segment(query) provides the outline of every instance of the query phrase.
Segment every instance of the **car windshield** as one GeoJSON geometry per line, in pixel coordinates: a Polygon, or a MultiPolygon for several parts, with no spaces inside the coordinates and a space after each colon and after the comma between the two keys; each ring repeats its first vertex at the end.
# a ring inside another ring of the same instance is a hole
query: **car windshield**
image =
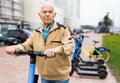
{"type": "Polygon", "coordinates": [[[23,29],[28,35],[29,36],[32,34],[33,30],[23,29]]]}

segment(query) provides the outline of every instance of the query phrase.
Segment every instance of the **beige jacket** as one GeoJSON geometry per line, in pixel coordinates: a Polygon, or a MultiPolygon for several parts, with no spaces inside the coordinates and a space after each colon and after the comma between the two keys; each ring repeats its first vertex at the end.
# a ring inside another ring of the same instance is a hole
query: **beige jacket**
{"type": "Polygon", "coordinates": [[[50,31],[46,40],[46,42],[44,42],[42,31],[42,28],[40,28],[34,31],[30,38],[26,39],[28,40],[26,41],[22,44],[17,45],[16,48],[16,49],[29,50],[40,51],[44,51],[46,49],[50,48],[54,48],[57,52],[58,53],[56,57],[52,58],[38,57],[37,56],[36,63],[38,72],[41,76],[42,78],[50,80],[64,80],[69,79],[69,74],[71,70],[71,56],[74,50],[74,40],[71,38],[70,33],[68,29],[69,28],[67,28],[62,25],[58,24],[55,21],[54,24],[50,31]]]}

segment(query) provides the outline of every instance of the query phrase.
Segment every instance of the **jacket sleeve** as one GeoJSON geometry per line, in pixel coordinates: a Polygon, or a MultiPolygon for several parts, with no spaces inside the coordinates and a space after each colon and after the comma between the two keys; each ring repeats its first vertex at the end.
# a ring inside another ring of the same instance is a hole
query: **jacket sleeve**
{"type": "Polygon", "coordinates": [[[16,50],[32,50],[33,48],[33,39],[32,41],[33,37],[34,34],[33,34],[23,43],[19,44],[15,46],[16,50]]]}
{"type": "Polygon", "coordinates": [[[63,29],[65,30],[61,32],[63,32],[62,35],[62,41],[61,39],[62,45],[59,46],[54,49],[59,53],[57,54],[64,55],[68,55],[68,56],[72,54],[74,51],[75,43],[73,39],[70,34],[70,31],[68,29],[68,28],[65,29],[63,29]]]}

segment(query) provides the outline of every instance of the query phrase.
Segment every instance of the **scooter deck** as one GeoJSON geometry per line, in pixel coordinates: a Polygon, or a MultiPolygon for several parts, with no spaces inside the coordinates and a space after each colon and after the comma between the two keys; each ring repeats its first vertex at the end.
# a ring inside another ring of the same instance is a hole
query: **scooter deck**
{"type": "Polygon", "coordinates": [[[86,71],[88,72],[84,71],[78,71],[77,74],[83,76],[98,76],[100,75],[96,72],[86,71]]]}
{"type": "Polygon", "coordinates": [[[80,68],[79,66],[80,70],[84,70],[89,71],[87,70],[94,71],[98,71],[99,69],[98,68],[93,66],[94,67],[86,66],[80,66],[80,68]]]}

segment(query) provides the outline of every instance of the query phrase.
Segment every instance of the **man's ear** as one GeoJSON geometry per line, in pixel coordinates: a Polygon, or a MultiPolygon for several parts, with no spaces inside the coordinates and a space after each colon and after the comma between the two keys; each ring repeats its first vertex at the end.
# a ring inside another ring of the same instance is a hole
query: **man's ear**
{"type": "Polygon", "coordinates": [[[38,14],[41,19],[41,14],[39,12],[38,14]]]}
{"type": "Polygon", "coordinates": [[[38,14],[40,18],[40,13],[38,13],[38,14]]]}

